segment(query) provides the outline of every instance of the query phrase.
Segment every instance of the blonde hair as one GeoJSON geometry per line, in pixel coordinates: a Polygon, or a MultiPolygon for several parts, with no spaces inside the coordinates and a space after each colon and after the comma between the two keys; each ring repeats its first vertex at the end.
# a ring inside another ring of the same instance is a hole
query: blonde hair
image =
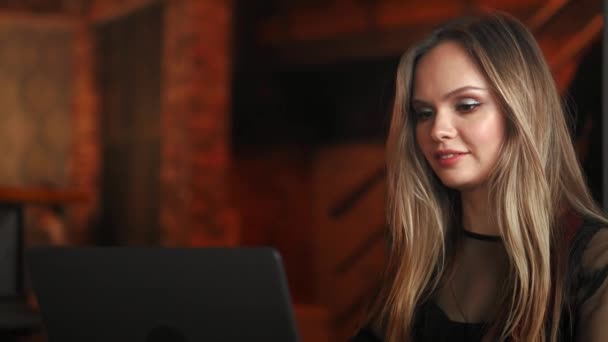
{"type": "Polygon", "coordinates": [[[489,332],[494,340],[537,341],[555,341],[559,338],[560,312],[566,306],[563,294],[566,283],[566,256],[563,252],[564,232],[558,221],[566,210],[574,210],[584,216],[606,222],[586,187],[572,144],[560,98],[549,69],[533,36],[521,23],[507,15],[495,13],[467,17],[448,23],[432,33],[429,38],[408,50],[401,58],[396,77],[396,93],[387,144],[389,249],[384,282],[370,313],[370,320],[377,329],[382,330],[386,341],[411,341],[416,310],[436,289],[449,268],[453,229],[460,221],[460,206],[458,194],[441,183],[427,164],[415,140],[415,123],[411,108],[412,81],[417,61],[427,52],[442,42],[449,41],[460,44],[488,81],[506,121],[506,138],[494,170],[488,181],[491,212],[496,213],[498,225],[508,256],[510,266],[507,291],[502,298],[503,310],[489,332]]]}

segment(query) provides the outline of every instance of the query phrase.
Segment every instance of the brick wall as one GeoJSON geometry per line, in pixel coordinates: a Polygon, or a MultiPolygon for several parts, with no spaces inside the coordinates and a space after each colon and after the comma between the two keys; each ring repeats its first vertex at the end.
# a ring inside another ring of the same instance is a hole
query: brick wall
{"type": "Polygon", "coordinates": [[[165,2],[164,77],[161,119],[162,148],[161,183],[161,239],[165,245],[217,245],[236,244],[238,240],[237,214],[230,205],[226,190],[229,163],[229,124],[231,68],[232,1],[200,1],[173,0],[165,2]]]}
{"type": "Polygon", "coordinates": [[[313,246],[314,228],[312,220],[312,181],[313,149],[293,146],[285,146],[270,150],[250,152],[233,160],[230,186],[242,223],[240,243],[247,246],[272,245],[281,253],[288,279],[291,297],[298,303],[314,303],[313,246]]]}
{"type": "MultiPolygon", "coordinates": [[[[232,208],[227,191],[227,173],[230,167],[229,146],[229,125],[232,46],[232,0],[167,0],[160,2],[165,6],[161,121],[161,223],[161,242],[166,245],[218,245],[235,244],[239,241],[237,212],[232,208]]],[[[99,125],[100,106],[99,92],[97,88],[94,24],[118,18],[159,0],[94,0],[89,2],[44,0],[0,3],[0,9],[4,14],[32,16],[32,20],[52,16],[72,24],[74,33],[72,73],[73,96],[71,106],[71,152],[68,158],[68,186],[85,192],[90,200],[70,207],[68,219],[73,230],[71,238],[77,243],[93,242],[90,230],[91,225],[99,219],[99,210],[101,147],[99,125]]]]}
{"type": "MultiPolygon", "coordinates": [[[[161,107],[161,233],[161,243],[168,246],[187,245],[234,245],[239,241],[238,216],[232,207],[226,190],[227,174],[230,167],[228,132],[230,104],[232,17],[232,2],[208,0],[169,0],[163,2],[165,7],[164,30],[163,74],[161,107]]],[[[97,22],[115,19],[152,2],[148,0],[108,1],[95,0],[84,10],[76,30],[74,52],[74,73],[73,158],[70,165],[71,184],[89,194],[90,201],[75,206],[70,215],[76,241],[89,242],[91,237],[87,229],[99,216],[100,145],[98,88],[96,90],[93,25],[97,22]]]]}

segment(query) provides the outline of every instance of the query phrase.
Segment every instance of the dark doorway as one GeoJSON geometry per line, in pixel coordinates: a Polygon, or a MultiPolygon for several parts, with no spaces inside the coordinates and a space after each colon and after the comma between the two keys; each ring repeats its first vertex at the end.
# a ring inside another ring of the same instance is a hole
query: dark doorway
{"type": "Polygon", "coordinates": [[[101,214],[95,242],[102,245],[145,244],[157,244],[159,239],[160,110],[162,41],[163,23],[162,18],[163,8],[161,4],[155,4],[96,27],[98,85],[101,96],[100,122],[102,142],[102,184],[100,204],[101,214]]]}

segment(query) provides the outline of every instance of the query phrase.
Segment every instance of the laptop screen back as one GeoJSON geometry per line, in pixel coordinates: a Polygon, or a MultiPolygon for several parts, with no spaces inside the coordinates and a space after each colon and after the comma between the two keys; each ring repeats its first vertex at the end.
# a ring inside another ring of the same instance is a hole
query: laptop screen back
{"type": "Polygon", "coordinates": [[[234,248],[180,249],[113,247],[109,248],[34,248],[26,253],[33,287],[40,304],[41,312],[50,342],[69,341],[179,341],[298,341],[297,331],[286,281],[279,254],[271,248],[234,248]]]}

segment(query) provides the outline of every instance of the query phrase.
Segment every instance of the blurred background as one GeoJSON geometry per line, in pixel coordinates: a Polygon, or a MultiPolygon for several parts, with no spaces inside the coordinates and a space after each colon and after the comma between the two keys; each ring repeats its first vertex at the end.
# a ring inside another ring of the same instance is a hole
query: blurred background
{"type": "MultiPolygon", "coordinates": [[[[572,115],[573,137],[596,199],[601,200],[601,130],[602,2],[598,0],[73,0],[0,0],[0,203],[23,208],[23,246],[56,245],[239,246],[272,245],[282,253],[298,321],[304,341],[343,341],[352,333],[378,283],[384,251],[384,143],[389,120],[397,61],[406,48],[445,20],[477,9],[496,9],[510,13],[525,23],[536,36],[572,115]]],[[[44,341],[43,334],[35,333],[22,340],[44,341]]]]}

